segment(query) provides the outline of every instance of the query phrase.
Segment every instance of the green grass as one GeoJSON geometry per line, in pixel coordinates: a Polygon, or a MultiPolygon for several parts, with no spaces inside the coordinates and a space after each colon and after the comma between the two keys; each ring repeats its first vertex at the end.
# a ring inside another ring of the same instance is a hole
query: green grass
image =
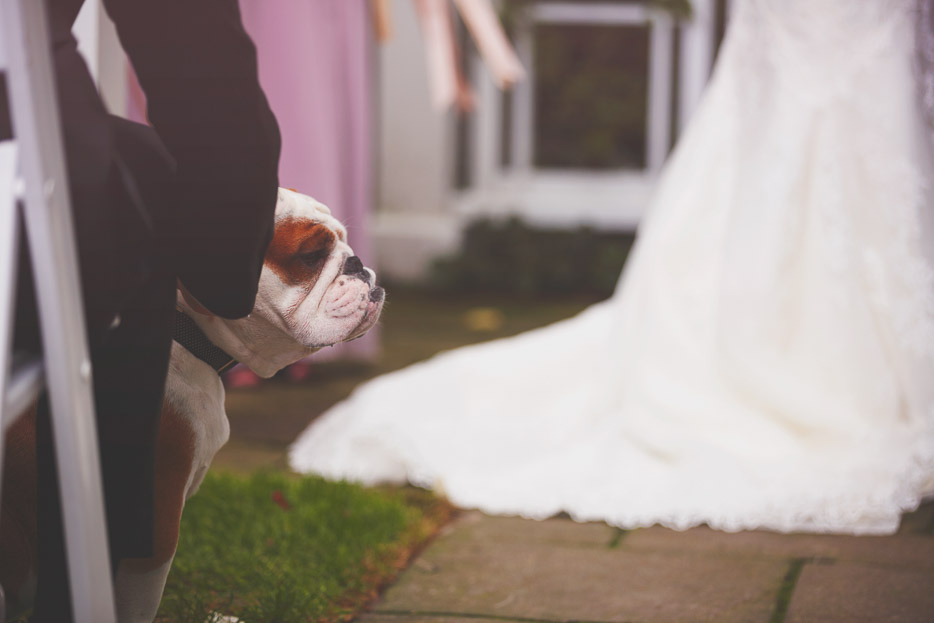
{"type": "Polygon", "coordinates": [[[424,492],[408,489],[367,489],[354,485],[264,471],[247,476],[212,472],[184,510],[179,545],[157,620],[175,623],[204,623],[211,611],[237,616],[247,623],[274,623],[347,620],[377,594],[378,590],[405,564],[415,548],[424,543],[450,515],[450,507],[424,492]]]}

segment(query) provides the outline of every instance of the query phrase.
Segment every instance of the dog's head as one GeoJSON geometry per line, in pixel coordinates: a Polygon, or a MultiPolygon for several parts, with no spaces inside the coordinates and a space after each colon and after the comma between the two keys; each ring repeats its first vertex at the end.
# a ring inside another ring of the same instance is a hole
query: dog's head
{"type": "Polygon", "coordinates": [[[266,255],[254,313],[260,313],[306,348],[314,350],[361,336],[375,324],[380,314],[384,298],[384,289],[375,285],[375,273],[364,266],[348,244],[345,227],[333,217],[326,206],[309,197],[290,190],[280,189],[276,211],[274,236],[266,255]]]}
{"type": "Polygon", "coordinates": [[[254,309],[248,317],[236,320],[195,318],[211,340],[261,376],[269,377],[283,367],[324,347],[360,337],[376,324],[382,310],[385,294],[383,288],[376,286],[375,272],[365,266],[348,245],[346,229],[330,212],[328,208],[312,198],[291,190],[279,189],[274,234],[266,254],[254,309]]]}

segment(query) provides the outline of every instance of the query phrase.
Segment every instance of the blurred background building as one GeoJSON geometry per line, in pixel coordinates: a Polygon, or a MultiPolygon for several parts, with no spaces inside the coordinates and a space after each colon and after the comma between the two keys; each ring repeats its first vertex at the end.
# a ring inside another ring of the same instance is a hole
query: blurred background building
{"type": "Polygon", "coordinates": [[[423,278],[432,258],[455,249],[465,224],[479,217],[521,216],[529,224],[558,227],[589,225],[606,230],[631,230],[636,226],[649,199],[657,175],[676,137],[698,103],[723,32],[729,4],[723,0],[695,0],[688,2],[576,2],[507,0],[499,4],[509,33],[528,75],[511,92],[499,93],[467,37],[463,37],[466,69],[478,99],[472,115],[440,114],[430,107],[426,72],[412,70],[424,66],[417,22],[411,3],[404,0],[393,3],[397,35],[379,51],[379,97],[377,210],[374,225],[380,267],[387,275],[408,280],[423,278]]]}
{"type": "MultiPolygon", "coordinates": [[[[475,108],[467,115],[433,106],[416,0],[386,0],[392,35],[377,44],[371,20],[361,19],[379,0],[243,0],[244,20],[259,46],[261,76],[267,86],[271,52],[264,52],[275,27],[262,13],[301,8],[283,38],[307,35],[317,46],[279,46],[281,53],[314,57],[291,59],[290,80],[306,85],[306,98],[335,98],[335,83],[349,71],[362,72],[367,85],[355,87],[352,98],[366,98],[359,108],[369,120],[365,140],[349,152],[367,173],[346,183],[343,196],[326,180],[295,182],[282,178],[282,184],[324,199],[340,217],[347,188],[354,187],[364,198],[354,200],[367,217],[352,217],[353,245],[375,255],[366,261],[377,266],[382,276],[395,281],[417,281],[427,277],[435,258],[455,252],[466,227],[478,219],[518,216],[531,226],[573,229],[584,225],[599,231],[632,231],[644,212],[662,164],[696,106],[711,69],[729,11],[730,0],[561,1],[553,0],[502,0],[495,5],[527,74],[510,92],[497,89],[463,25],[455,19],[455,38],[461,51],[460,62],[475,94],[475,108]],[[348,63],[347,45],[362,47],[358,60],[348,63]],[[361,4],[351,17],[334,7],[361,4]],[[330,63],[336,69],[321,78],[330,63]]],[[[138,96],[112,26],[97,0],[87,0],[75,29],[108,105],[115,114],[140,116],[138,96]]],[[[321,144],[320,129],[336,107],[307,107],[308,114],[323,117],[302,130],[284,127],[287,141],[321,144]]],[[[340,144],[340,134],[330,133],[329,145],[340,144]]],[[[269,93],[275,111],[278,99],[289,95],[269,93]]],[[[346,91],[338,108],[349,107],[346,91]]],[[[348,166],[330,167],[336,176],[348,166]]],[[[348,126],[345,116],[331,124],[348,126]]]]}

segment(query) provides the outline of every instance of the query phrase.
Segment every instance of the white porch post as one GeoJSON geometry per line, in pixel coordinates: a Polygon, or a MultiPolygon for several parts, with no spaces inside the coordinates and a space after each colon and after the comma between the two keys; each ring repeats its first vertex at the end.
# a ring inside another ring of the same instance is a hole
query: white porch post
{"type": "Polygon", "coordinates": [[[673,28],[671,16],[664,13],[656,13],[652,18],[651,24],[648,105],[646,160],[647,169],[652,172],[660,170],[666,160],[670,143],[670,117],[669,112],[671,108],[671,75],[673,56],[673,28]]]}
{"type": "Polygon", "coordinates": [[[98,16],[98,73],[97,77],[100,93],[108,108],[114,115],[125,116],[127,111],[128,97],[128,60],[118,38],[115,26],[105,11],[100,10],[98,16]]]}
{"type": "Polygon", "coordinates": [[[99,49],[99,13],[102,13],[99,0],[87,0],[82,6],[75,20],[72,30],[78,42],[78,47],[87,64],[92,76],[97,80],[99,75],[98,69],[99,49]]]}
{"type": "Polygon", "coordinates": [[[127,97],[127,63],[126,56],[119,42],[115,27],[106,12],[102,8],[99,0],[88,0],[83,4],[74,24],[73,31],[78,41],[79,48],[87,63],[91,73],[98,84],[99,90],[110,112],[119,116],[126,115],[127,97]]]}
{"type": "Polygon", "coordinates": [[[714,0],[692,0],[693,16],[689,22],[685,22],[682,28],[680,54],[678,119],[679,131],[683,130],[695,110],[708,79],[712,67],[714,50],[714,0]]]}
{"type": "Polygon", "coordinates": [[[513,171],[529,173],[532,169],[534,160],[534,148],[535,108],[534,104],[535,86],[534,45],[534,25],[527,14],[522,17],[515,36],[515,47],[519,60],[526,69],[526,77],[515,85],[512,91],[511,122],[511,158],[510,165],[513,171]]]}
{"type": "Polygon", "coordinates": [[[472,82],[476,90],[476,108],[473,121],[471,141],[471,185],[480,189],[488,189],[494,182],[498,174],[500,157],[501,100],[500,95],[489,70],[478,54],[471,58],[472,82]]]}

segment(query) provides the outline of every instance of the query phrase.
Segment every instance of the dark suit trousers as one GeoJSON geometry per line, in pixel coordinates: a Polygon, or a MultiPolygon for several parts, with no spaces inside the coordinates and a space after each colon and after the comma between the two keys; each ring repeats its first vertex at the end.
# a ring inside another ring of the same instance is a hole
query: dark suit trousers
{"type": "MultiPolygon", "coordinates": [[[[155,233],[144,226],[136,214],[136,202],[145,201],[147,209],[171,200],[171,163],[148,142],[149,128],[112,118],[121,154],[109,184],[107,200],[124,213],[124,223],[111,224],[136,241],[137,257],[123,257],[135,270],[116,269],[103,263],[115,260],[88,247],[79,251],[83,286],[94,381],[94,394],[111,563],[115,572],[119,559],[152,555],[154,456],[173,329],[176,282],[170,259],[155,233]],[[129,289],[120,292],[100,291],[109,284],[129,289]]],[[[37,416],[39,579],[34,622],[55,622],[71,620],[69,590],[62,526],[62,516],[48,401],[43,398],[37,416]]],[[[92,246],[93,241],[79,239],[79,245],[92,246]]]]}
{"type": "MultiPolygon", "coordinates": [[[[104,489],[111,563],[114,571],[121,558],[151,555],[153,520],[153,466],[161,402],[171,342],[175,293],[175,277],[163,271],[141,286],[120,314],[120,324],[91,349],[101,465],[104,489]]],[[[60,498],[47,401],[43,400],[38,414],[37,427],[39,541],[38,546],[38,591],[33,622],[60,622],[71,620],[69,588],[63,537],[60,498]]]]}

